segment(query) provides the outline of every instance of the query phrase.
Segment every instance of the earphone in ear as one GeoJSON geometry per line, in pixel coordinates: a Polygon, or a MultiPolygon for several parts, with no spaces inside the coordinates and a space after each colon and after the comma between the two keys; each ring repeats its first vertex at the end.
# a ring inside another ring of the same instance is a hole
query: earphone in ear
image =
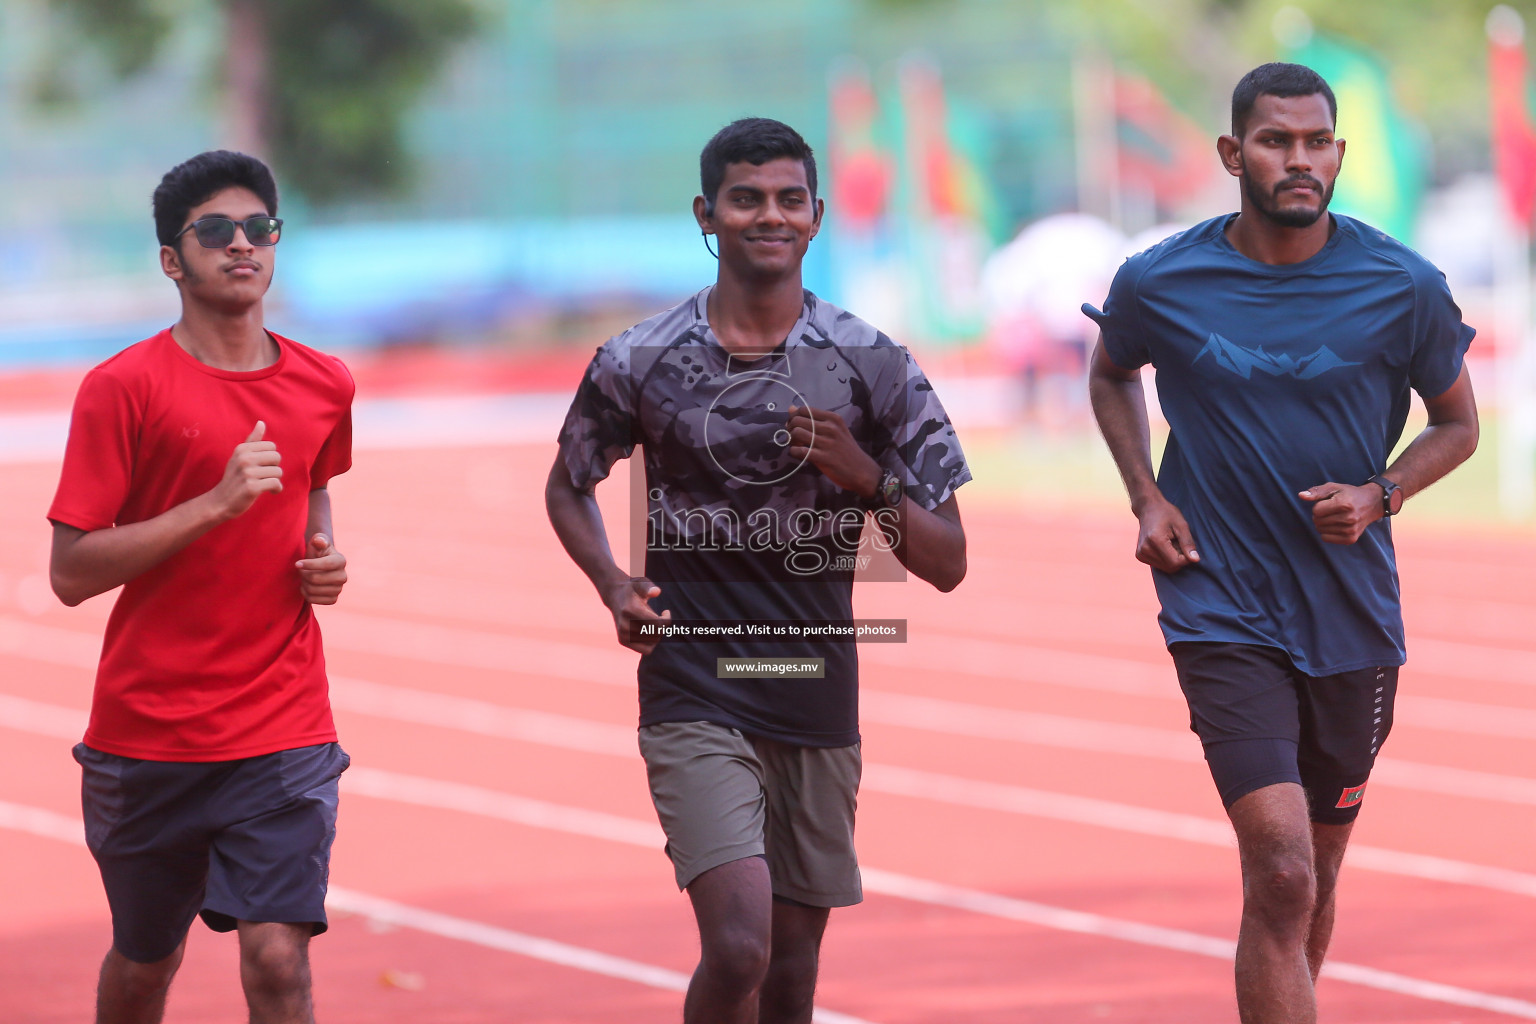
{"type": "MultiPolygon", "coordinates": [[[[706,197],[705,201],[704,214],[706,219],[710,219],[713,217],[714,203],[713,197],[706,197]]],[[[714,257],[718,260],[718,254],[710,245],[708,241],[709,230],[701,228],[701,234],[704,238],[706,249],[714,257]]]]}

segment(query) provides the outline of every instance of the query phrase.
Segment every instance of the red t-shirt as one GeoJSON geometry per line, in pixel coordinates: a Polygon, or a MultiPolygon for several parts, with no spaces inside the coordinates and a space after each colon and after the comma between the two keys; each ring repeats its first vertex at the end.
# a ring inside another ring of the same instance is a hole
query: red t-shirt
{"type": "Polygon", "coordinates": [[[271,367],[243,373],[204,366],[179,346],[168,330],[123,351],[86,374],[76,399],[58,491],[48,518],[88,532],[148,520],[217,486],[235,447],[246,440],[258,419],[282,456],[283,491],[261,495],[244,514],[218,526],[123,587],[107,626],[85,743],[107,753],[152,760],[216,762],[336,740],[318,623],[300,592],[296,561],[304,557],[309,494],[350,467],[352,378],[339,360],[275,335],[281,355],[271,367]]]}

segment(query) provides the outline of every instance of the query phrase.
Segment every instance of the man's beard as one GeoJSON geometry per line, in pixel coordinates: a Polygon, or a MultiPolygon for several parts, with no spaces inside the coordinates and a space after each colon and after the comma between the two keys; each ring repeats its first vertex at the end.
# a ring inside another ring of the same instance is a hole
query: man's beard
{"type": "Polygon", "coordinates": [[[1307,175],[1293,176],[1285,179],[1266,195],[1248,175],[1244,173],[1241,177],[1242,187],[1252,206],[1267,219],[1278,226],[1292,228],[1306,228],[1314,224],[1328,209],[1334,190],[1334,182],[1323,189],[1320,181],[1307,175]],[[1317,208],[1294,207],[1282,208],[1279,203],[1278,193],[1286,187],[1303,181],[1308,182],[1318,189],[1322,201],[1317,208]]]}

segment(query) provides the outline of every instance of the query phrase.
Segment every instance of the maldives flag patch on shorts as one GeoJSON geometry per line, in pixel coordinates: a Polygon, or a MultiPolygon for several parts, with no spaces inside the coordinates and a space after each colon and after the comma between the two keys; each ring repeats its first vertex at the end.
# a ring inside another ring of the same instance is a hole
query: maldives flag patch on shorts
{"type": "Polygon", "coordinates": [[[1367,783],[1363,783],[1358,786],[1344,789],[1340,798],[1336,805],[1337,810],[1357,805],[1362,800],[1367,783]]]}

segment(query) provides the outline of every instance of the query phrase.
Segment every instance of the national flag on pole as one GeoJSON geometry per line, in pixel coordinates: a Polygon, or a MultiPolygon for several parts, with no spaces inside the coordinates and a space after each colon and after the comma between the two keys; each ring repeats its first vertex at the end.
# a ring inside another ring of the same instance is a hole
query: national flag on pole
{"type": "Polygon", "coordinates": [[[1536,206],[1536,129],[1533,125],[1526,55],[1523,38],[1523,23],[1512,9],[1504,8],[1509,13],[1503,18],[1489,17],[1489,74],[1491,109],[1491,136],[1496,170],[1510,215],[1520,225],[1529,226],[1536,206]]]}
{"type": "Polygon", "coordinates": [[[1202,193],[1219,166],[1213,159],[1209,133],[1172,105],[1152,82],[1134,74],[1116,73],[1113,85],[1120,184],[1139,182],[1145,185],[1161,210],[1173,210],[1202,193]]]}
{"type": "Polygon", "coordinates": [[[830,126],[829,136],[832,206],[841,225],[849,230],[868,232],[875,229],[879,220],[888,214],[894,173],[893,160],[877,140],[877,123],[880,111],[876,95],[862,66],[849,63],[837,68],[830,86],[830,126]]]}
{"type": "Polygon", "coordinates": [[[1343,41],[1317,33],[1302,47],[1291,51],[1286,58],[1311,68],[1329,82],[1338,104],[1337,135],[1347,143],[1345,161],[1336,185],[1332,208],[1358,218],[1411,245],[1426,180],[1426,138],[1423,129],[1398,108],[1386,69],[1374,54],[1343,41]]]}

